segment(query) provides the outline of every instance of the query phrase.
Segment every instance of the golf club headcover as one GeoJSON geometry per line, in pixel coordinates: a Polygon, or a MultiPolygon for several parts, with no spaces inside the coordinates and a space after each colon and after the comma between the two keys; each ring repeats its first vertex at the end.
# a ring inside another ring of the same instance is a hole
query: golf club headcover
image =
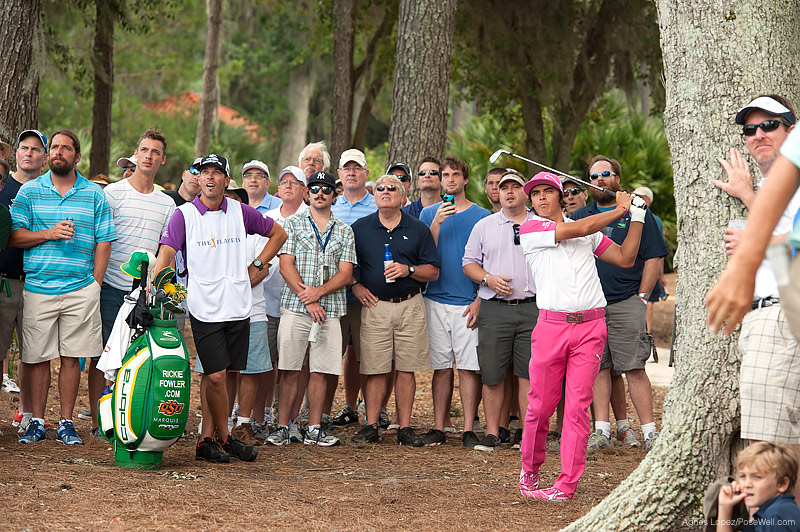
{"type": "Polygon", "coordinates": [[[631,220],[635,222],[640,222],[644,223],[645,219],[646,211],[646,204],[644,200],[640,197],[633,195],[632,198],[630,213],[631,215],[631,220]]]}
{"type": "Polygon", "coordinates": [[[175,269],[171,267],[166,267],[156,273],[153,279],[153,287],[157,290],[163,289],[166,284],[170,282],[173,278],[175,274],[175,269]]]}

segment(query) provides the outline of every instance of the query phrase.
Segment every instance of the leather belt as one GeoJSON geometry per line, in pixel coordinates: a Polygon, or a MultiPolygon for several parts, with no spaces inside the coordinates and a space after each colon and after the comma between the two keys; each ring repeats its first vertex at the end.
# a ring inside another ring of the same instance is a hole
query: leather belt
{"type": "Polygon", "coordinates": [[[761,308],[765,308],[779,303],[779,298],[768,297],[753,301],[751,308],[753,310],[761,308]]]}
{"type": "Polygon", "coordinates": [[[515,306],[524,303],[535,302],[537,297],[533,296],[528,298],[508,300],[500,298],[494,297],[489,299],[488,301],[503,303],[511,306],[515,306]]]}
{"type": "Polygon", "coordinates": [[[392,303],[400,303],[409,299],[410,299],[421,292],[417,291],[405,295],[391,298],[379,298],[379,300],[392,303]]]}
{"type": "Polygon", "coordinates": [[[581,323],[605,317],[605,308],[597,308],[591,310],[576,312],[559,312],[540,309],[539,312],[539,317],[551,321],[561,321],[569,323],[581,323]]]}

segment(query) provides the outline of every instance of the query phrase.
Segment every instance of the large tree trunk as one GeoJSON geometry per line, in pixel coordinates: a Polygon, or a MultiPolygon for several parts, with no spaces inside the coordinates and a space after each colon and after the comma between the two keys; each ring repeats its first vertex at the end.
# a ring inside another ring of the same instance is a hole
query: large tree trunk
{"type": "Polygon", "coordinates": [[[740,360],[735,337],[712,336],[707,327],[703,298],[726,264],[721,238],[728,219],[742,217],[742,206],[711,185],[711,179],[723,174],[715,158],[727,156],[729,146],[745,148],[732,118],[738,109],[759,93],[777,92],[798,103],[800,80],[796,75],[798,63],[796,44],[800,39],[800,6],[795,2],[731,0],[657,0],[667,95],[665,123],[673,160],[680,254],[676,296],[677,304],[676,370],[665,401],[661,438],[637,469],[601,503],[567,530],[674,530],[682,527],[683,519],[697,511],[705,489],[716,477],[728,474],[739,439],[740,417],[738,389],[740,360]]]}
{"type": "Polygon", "coordinates": [[[340,154],[351,146],[352,139],[351,130],[353,107],[353,56],[355,32],[355,22],[356,0],[336,0],[335,4],[334,25],[334,65],[332,119],[331,144],[330,152],[332,164],[337,164],[340,154]]]}
{"type": "Polygon", "coordinates": [[[287,102],[290,114],[289,122],[285,128],[279,156],[279,170],[289,165],[297,165],[299,153],[305,145],[309,118],[309,106],[313,88],[310,60],[292,69],[289,79],[287,102]]]}
{"type": "Polygon", "coordinates": [[[215,114],[218,109],[218,93],[217,72],[221,41],[220,42],[221,33],[222,13],[221,0],[206,0],[208,18],[204,69],[203,74],[203,88],[199,113],[195,145],[195,157],[200,157],[208,154],[210,146],[211,130],[215,114]]]}
{"type": "Polygon", "coordinates": [[[3,0],[0,4],[0,71],[3,78],[0,89],[0,139],[15,144],[16,136],[23,130],[38,127],[38,86],[44,51],[41,24],[41,0],[3,0]]]}
{"type": "Polygon", "coordinates": [[[111,139],[112,102],[114,77],[113,52],[115,17],[109,0],[96,0],[96,11],[93,64],[94,76],[94,87],[92,139],[89,176],[108,173],[111,139]]]}
{"type": "MultiPolygon", "coordinates": [[[[387,164],[396,161],[404,161],[412,168],[417,168],[420,160],[426,156],[442,157],[445,150],[452,41],[454,22],[457,0],[400,0],[398,23],[398,34],[391,121],[387,157],[387,164]]],[[[413,180],[412,196],[417,194],[416,180],[413,180]]]]}

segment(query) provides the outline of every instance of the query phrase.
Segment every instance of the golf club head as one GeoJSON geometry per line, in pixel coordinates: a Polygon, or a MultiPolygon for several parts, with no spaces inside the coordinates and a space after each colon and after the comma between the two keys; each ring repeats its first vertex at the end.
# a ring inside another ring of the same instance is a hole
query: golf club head
{"type": "Polygon", "coordinates": [[[163,302],[162,307],[163,309],[173,314],[184,314],[186,311],[171,299],[167,299],[163,302]]]}
{"type": "Polygon", "coordinates": [[[503,149],[499,149],[492,154],[489,159],[489,162],[493,164],[499,159],[501,155],[509,153],[508,151],[503,149]]]}

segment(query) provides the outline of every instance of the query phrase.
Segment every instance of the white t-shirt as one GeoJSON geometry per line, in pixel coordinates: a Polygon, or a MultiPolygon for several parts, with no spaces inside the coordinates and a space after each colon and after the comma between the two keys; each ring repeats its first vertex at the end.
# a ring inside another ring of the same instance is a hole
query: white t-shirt
{"type": "MultiPolygon", "coordinates": [[[[260,283],[251,287],[252,293],[252,307],[250,317],[250,322],[260,322],[267,321],[266,304],[264,286],[267,280],[276,275],[280,278],[280,274],[276,273],[277,266],[274,268],[270,266],[268,276],[260,283]]],[[[246,237],[247,256],[251,263],[260,253],[268,242],[269,238],[256,234],[251,234],[246,237]]]]}
{"type": "MultiPolygon", "coordinates": [[[[263,283],[264,290],[264,294],[266,301],[266,314],[269,316],[280,317],[280,295],[285,282],[279,272],[279,255],[276,255],[270,263],[270,267],[271,273],[263,283]]],[[[282,227],[285,221],[285,217],[281,213],[281,208],[279,207],[267,212],[265,215],[271,218],[282,227]]],[[[303,214],[310,208],[304,203],[302,203],[294,214],[303,214]]]]}
{"type": "Polygon", "coordinates": [[[176,207],[174,201],[162,191],[155,189],[150,194],[143,194],[134,189],[128,180],[124,179],[107,186],[104,190],[113,215],[114,224],[118,239],[111,243],[111,253],[104,281],[113,287],[122,290],[131,291],[132,279],[120,269],[121,265],[129,260],[133,251],[144,250],[156,254],[160,240],[176,207]]]}
{"type": "MultiPolygon", "coordinates": [[[[600,255],[612,244],[611,240],[600,232],[582,237],[555,242],[555,231],[557,223],[540,217],[535,216],[520,226],[520,243],[535,281],[537,304],[539,309],[562,312],[576,312],[606,307],[606,302],[595,264],[595,257],[600,255]]],[[[574,223],[574,220],[565,219],[563,223],[574,223]]]]}

